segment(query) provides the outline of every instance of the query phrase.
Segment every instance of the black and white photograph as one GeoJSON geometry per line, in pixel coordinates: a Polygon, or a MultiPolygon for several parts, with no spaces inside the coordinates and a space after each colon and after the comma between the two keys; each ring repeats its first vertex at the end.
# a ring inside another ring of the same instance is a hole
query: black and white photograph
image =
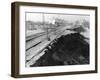
{"type": "Polygon", "coordinates": [[[82,14],[71,14],[51,13],[27,12],[26,11],[25,16],[26,20],[25,21],[25,41],[26,44],[25,45],[26,52],[25,53],[25,66],[27,67],[31,67],[48,66],[55,66],[72,65],[86,65],[90,63],[90,55],[89,51],[90,43],[90,15],[82,14]]]}
{"type": "Polygon", "coordinates": [[[34,3],[16,2],[12,4],[12,57],[11,55],[12,61],[12,76],[17,77],[33,77],[48,76],[63,75],[78,74],[93,73],[97,73],[97,7],[93,6],[84,6],[72,5],[54,4],[34,3]]]}

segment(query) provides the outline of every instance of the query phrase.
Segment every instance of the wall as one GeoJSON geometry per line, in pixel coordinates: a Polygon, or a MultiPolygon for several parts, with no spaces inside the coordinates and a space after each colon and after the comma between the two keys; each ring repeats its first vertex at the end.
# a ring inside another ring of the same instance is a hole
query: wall
{"type": "MultiPolygon", "coordinates": [[[[18,79],[11,78],[10,75],[10,69],[11,65],[10,62],[11,64],[10,58],[11,60],[11,2],[16,1],[14,0],[1,0],[0,5],[0,55],[1,53],[0,58],[0,80],[16,80],[18,79]]],[[[51,80],[100,80],[100,68],[99,69],[99,73],[95,74],[88,74],[72,75],[67,75],[61,76],[57,77],[59,76],[47,77],[31,78],[27,78],[19,79],[17,80],[48,80],[46,79],[51,80]]],[[[82,5],[94,6],[98,6],[99,10],[100,8],[99,4],[100,4],[99,0],[15,0],[18,1],[25,1],[34,2],[49,3],[64,4],[82,5]]],[[[100,63],[100,54],[98,54],[98,59],[99,57],[98,62],[99,63],[100,63]]],[[[98,19],[100,19],[100,10],[98,14],[98,19]]],[[[99,28],[100,22],[98,25],[98,32],[100,35],[99,28]]],[[[100,41],[100,37],[98,37],[98,41],[100,41]]],[[[97,66],[100,67],[100,65],[100,64],[97,66]]],[[[99,49],[98,53],[100,52],[100,51],[99,49]]],[[[100,42],[98,43],[99,45],[100,43],[100,42]]]]}

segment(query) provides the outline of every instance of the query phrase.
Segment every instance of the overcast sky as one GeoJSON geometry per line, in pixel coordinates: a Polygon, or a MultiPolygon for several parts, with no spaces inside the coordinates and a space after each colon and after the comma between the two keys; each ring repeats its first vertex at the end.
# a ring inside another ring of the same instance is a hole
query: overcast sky
{"type": "Polygon", "coordinates": [[[44,14],[44,15],[41,13],[26,13],[26,21],[32,21],[37,22],[38,21],[42,22],[43,20],[43,15],[45,19],[45,21],[47,21],[52,22],[56,17],[59,18],[64,19],[70,22],[74,22],[75,21],[84,19],[88,21],[90,20],[90,16],[82,15],[69,15],[65,14],[67,15],[59,14],[44,14]]]}

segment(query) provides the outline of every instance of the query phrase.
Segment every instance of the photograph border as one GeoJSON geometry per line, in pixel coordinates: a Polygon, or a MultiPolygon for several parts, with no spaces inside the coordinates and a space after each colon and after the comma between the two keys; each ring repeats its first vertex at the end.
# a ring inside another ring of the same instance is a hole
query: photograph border
{"type": "Polygon", "coordinates": [[[98,22],[97,21],[97,15],[98,11],[96,6],[86,6],[76,5],[72,5],[56,4],[40,3],[23,2],[13,2],[11,5],[11,76],[17,78],[33,77],[49,76],[53,76],[64,75],[81,74],[92,73],[97,73],[98,69],[97,71],[97,65],[98,67],[97,62],[97,55],[98,57],[97,52],[97,43],[98,45],[97,40],[97,35],[98,37],[97,32],[98,28],[97,27],[98,22]],[[19,53],[20,55],[19,50],[20,50],[19,47],[20,43],[19,45],[20,41],[19,36],[20,35],[19,24],[20,24],[19,19],[20,14],[19,13],[20,6],[35,6],[44,7],[48,7],[63,8],[69,8],[78,9],[82,9],[95,10],[95,70],[83,71],[67,72],[48,73],[38,74],[25,74],[21,75],[19,74],[20,70],[20,68],[19,65],[20,67],[19,61],[20,63],[19,53]]]}

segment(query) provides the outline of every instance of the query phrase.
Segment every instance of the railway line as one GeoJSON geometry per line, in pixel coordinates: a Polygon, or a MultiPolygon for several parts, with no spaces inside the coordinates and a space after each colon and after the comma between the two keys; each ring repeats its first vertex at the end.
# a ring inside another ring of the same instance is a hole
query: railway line
{"type": "Polygon", "coordinates": [[[26,65],[31,65],[32,63],[33,61],[33,63],[37,60],[36,57],[38,56],[39,59],[41,54],[41,57],[44,53],[45,48],[50,44],[56,39],[60,37],[62,35],[73,33],[73,31],[69,32],[66,32],[65,26],[64,28],[55,30],[56,31],[53,30],[48,32],[48,36],[50,39],[50,41],[48,41],[47,37],[47,33],[45,32],[39,34],[36,36],[35,34],[35,38],[32,34],[33,37],[30,36],[31,38],[28,37],[28,39],[26,39],[26,65]]]}
{"type": "MultiPolygon", "coordinates": [[[[60,28],[59,28],[55,30],[48,31],[48,35],[47,36],[47,32],[44,32],[33,35],[26,37],[26,58],[25,56],[26,62],[26,66],[29,67],[32,65],[33,65],[45,54],[45,50],[46,52],[48,47],[48,49],[52,47],[50,46],[55,42],[57,42],[55,41],[63,35],[67,35],[73,33],[77,33],[75,31],[71,31],[67,29],[67,25],[66,27],[60,28]],[[50,40],[47,39],[50,38],[50,40]]],[[[79,59],[72,58],[70,62],[77,64],[81,63],[78,61],[79,59]]],[[[62,64],[68,64],[66,61],[62,64]]],[[[63,46],[61,43],[62,47],[63,47],[63,46]]]]}

